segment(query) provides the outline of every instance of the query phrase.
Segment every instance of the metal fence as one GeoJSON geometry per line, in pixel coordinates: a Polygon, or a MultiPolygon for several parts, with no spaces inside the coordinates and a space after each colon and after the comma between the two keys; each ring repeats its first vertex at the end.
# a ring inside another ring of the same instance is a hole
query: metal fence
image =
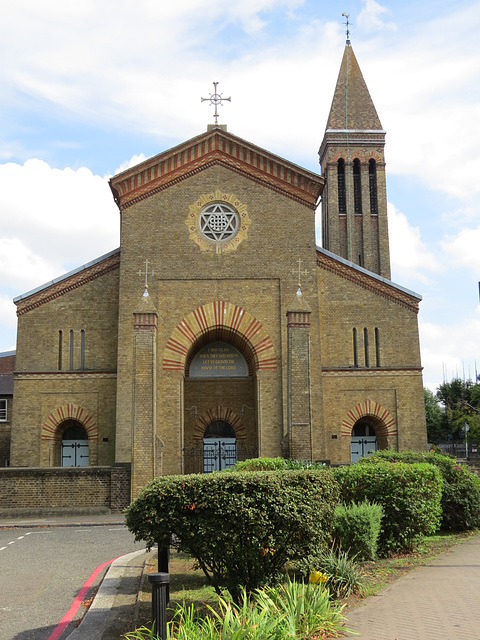
{"type": "Polygon", "coordinates": [[[479,446],[474,443],[456,443],[451,442],[447,443],[440,443],[436,444],[444,453],[449,454],[459,459],[464,458],[480,458],[480,453],[479,446]]]}

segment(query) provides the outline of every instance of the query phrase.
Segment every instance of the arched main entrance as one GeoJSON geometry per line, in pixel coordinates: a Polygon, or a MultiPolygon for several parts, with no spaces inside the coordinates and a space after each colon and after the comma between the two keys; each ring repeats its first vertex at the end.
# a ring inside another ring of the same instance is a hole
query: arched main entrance
{"type": "Polygon", "coordinates": [[[226,420],[218,419],[211,422],[206,429],[203,438],[203,472],[206,473],[216,471],[220,471],[227,468],[231,468],[237,462],[237,440],[235,432],[232,426],[226,420]]]}
{"type": "Polygon", "coordinates": [[[252,360],[251,354],[247,353],[240,343],[232,344],[231,336],[217,332],[210,336],[206,336],[194,346],[187,360],[184,385],[184,469],[186,473],[193,473],[219,471],[234,465],[237,460],[258,455],[255,387],[256,377],[255,370],[249,364],[252,360]]]}
{"type": "Polygon", "coordinates": [[[86,430],[78,421],[71,420],[59,426],[62,431],[60,463],[62,467],[81,467],[89,465],[89,455],[88,436],[86,430]]]}

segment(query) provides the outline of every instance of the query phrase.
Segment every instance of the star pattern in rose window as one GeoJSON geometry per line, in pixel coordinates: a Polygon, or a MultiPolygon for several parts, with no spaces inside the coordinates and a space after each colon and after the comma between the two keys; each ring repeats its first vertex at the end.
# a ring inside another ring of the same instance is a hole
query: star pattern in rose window
{"type": "Polygon", "coordinates": [[[230,239],[235,235],[238,229],[238,218],[236,213],[233,208],[223,203],[214,203],[205,207],[200,214],[199,219],[199,227],[202,234],[210,240],[219,241],[224,241],[230,239]]]}

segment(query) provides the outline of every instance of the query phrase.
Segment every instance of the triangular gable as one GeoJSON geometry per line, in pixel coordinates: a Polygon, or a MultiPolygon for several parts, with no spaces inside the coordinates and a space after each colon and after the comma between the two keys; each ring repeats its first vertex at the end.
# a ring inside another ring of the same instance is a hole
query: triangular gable
{"type": "Polygon", "coordinates": [[[323,178],[288,161],[227,132],[219,127],[212,127],[209,131],[143,162],[136,166],[113,177],[109,182],[119,208],[123,209],[211,166],[222,165],[314,209],[323,188],[323,178]]]}
{"type": "Polygon", "coordinates": [[[107,273],[120,267],[120,249],[117,249],[103,256],[61,276],[48,283],[17,297],[13,301],[17,307],[17,317],[66,293],[102,276],[107,273]]]}
{"type": "Polygon", "coordinates": [[[419,304],[422,298],[419,294],[402,287],[385,278],[367,270],[324,249],[317,247],[317,266],[321,268],[336,274],[340,277],[350,281],[365,289],[390,300],[418,314],[419,304]]]}

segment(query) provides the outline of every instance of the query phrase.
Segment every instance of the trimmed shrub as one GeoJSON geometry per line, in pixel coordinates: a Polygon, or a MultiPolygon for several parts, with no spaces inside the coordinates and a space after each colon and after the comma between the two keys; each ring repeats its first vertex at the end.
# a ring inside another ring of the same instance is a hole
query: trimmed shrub
{"type": "Polygon", "coordinates": [[[284,470],[318,469],[321,469],[325,467],[325,463],[313,462],[306,460],[297,460],[287,459],[280,457],[274,458],[255,458],[237,462],[232,468],[223,471],[251,471],[284,470]]]}
{"type": "Polygon", "coordinates": [[[338,506],[335,511],[335,525],[333,535],[336,547],[359,560],[375,560],[377,556],[377,547],[383,513],[382,505],[370,503],[366,500],[360,503],[343,504],[338,506]]]}
{"type": "Polygon", "coordinates": [[[367,500],[378,503],[383,507],[384,515],[381,526],[378,549],[381,556],[404,550],[412,550],[423,536],[433,534],[438,530],[441,520],[442,477],[437,468],[429,464],[388,463],[377,459],[376,463],[364,464],[355,464],[337,469],[335,475],[339,483],[342,500],[347,504],[367,500]]]}
{"type": "Polygon", "coordinates": [[[243,586],[250,592],[258,587],[276,583],[281,577],[285,563],[312,553],[318,554],[329,543],[335,508],[338,502],[338,486],[331,471],[327,469],[320,471],[291,471],[259,472],[159,477],[150,483],[126,511],[127,526],[135,535],[135,540],[144,540],[149,547],[156,543],[161,547],[168,547],[172,534],[178,539],[180,548],[192,555],[217,591],[225,586],[237,602],[243,586]]]}
{"type": "Polygon", "coordinates": [[[368,458],[361,459],[360,464],[371,464],[378,460],[382,460],[390,462],[403,462],[410,463],[427,462],[438,467],[443,477],[442,512],[442,518],[441,529],[448,531],[461,531],[480,527],[480,478],[475,474],[469,471],[467,467],[459,464],[451,457],[434,451],[424,452],[407,451],[403,452],[385,451],[377,452],[368,458]]]}

